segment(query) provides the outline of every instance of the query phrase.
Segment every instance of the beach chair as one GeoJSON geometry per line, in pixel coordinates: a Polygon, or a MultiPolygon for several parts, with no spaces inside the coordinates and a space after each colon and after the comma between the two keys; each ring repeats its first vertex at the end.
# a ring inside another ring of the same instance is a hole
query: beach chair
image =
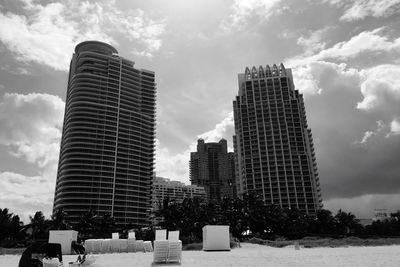
{"type": "Polygon", "coordinates": [[[128,235],[128,239],[132,239],[136,240],[135,232],[129,232],[128,235]]]}
{"type": "Polygon", "coordinates": [[[60,262],[58,258],[43,258],[42,261],[43,267],[58,267],[60,266],[60,262]]]}
{"type": "Polygon", "coordinates": [[[155,235],[156,239],[154,242],[154,246],[153,261],[155,263],[163,262],[167,262],[169,246],[169,242],[166,238],[166,234],[167,234],[166,230],[156,230],[156,231],[155,235]]]}
{"type": "Polygon", "coordinates": [[[120,250],[120,246],[119,233],[112,233],[112,239],[110,241],[111,248],[111,252],[118,252],[119,254],[120,250]]]}
{"type": "Polygon", "coordinates": [[[135,247],[136,239],[135,232],[128,232],[127,247],[127,252],[135,252],[135,247]]]}
{"type": "Polygon", "coordinates": [[[141,251],[139,252],[145,252],[144,245],[144,241],[142,240],[136,240],[135,245],[135,252],[141,251]]]}
{"type": "Polygon", "coordinates": [[[169,232],[168,233],[168,254],[167,261],[170,262],[181,262],[182,252],[182,243],[180,239],[179,241],[179,231],[171,231],[169,232]]]}
{"type": "Polygon", "coordinates": [[[163,229],[161,230],[156,230],[155,236],[155,240],[167,240],[167,230],[163,229]]]}
{"type": "Polygon", "coordinates": [[[128,239],[120,239],[120,252],[128,252],[128,239]]]}
{"type": "Polygon", "coordinates": [[[99,242],[101,242],[101,253],[110,253],[111,251],[111,239],[103,239],[99,242]]]}
{"type": "Polygon", "coordinates": [[[94,239],[93,242],[92,246],[93,250],[93,253],[101,253],[102,249],[102,239],[94,239]]]}
{"type": "Polygon", "coordinates": [[[153,248],[152,243],[151,241],[144,241],[143,243],[145,252],[153,252],[153,248]]]}

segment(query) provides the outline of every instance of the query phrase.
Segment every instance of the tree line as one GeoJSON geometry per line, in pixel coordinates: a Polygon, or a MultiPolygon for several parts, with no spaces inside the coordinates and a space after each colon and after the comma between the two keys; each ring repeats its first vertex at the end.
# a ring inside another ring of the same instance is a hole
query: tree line
{"type": "Polygon", "coordinates": [[[226,197],[220,201],[204,201],[198,198],[187,198],[182,201],[177,201],[166,199],[159,204],[159,208],[150,215],[151,223],[146,227],[141,227],[134,225],[127,225],[121,226],[116,224],[114,219],[110,214],[100,215],[93,210],[88,211],[82,215],[78,223],[74,225],[68,224],[68,214],[62,210],[58,210],[47,220],[40,210],[29,218],[30,222],[26,225],[20,220],[19,216],[9,212],[8,208],[0,209],[0,247],[26,246],[37,240],[48,240],[49,230],[63,230],[72,229],[78,231],[81,237],[85,239],[92,238],[110,238],[112,232],[118,232],[125,238],[129,230],[135,229],[137,239],[154,240],[154,229],[159,228],[180,231],[180,238],[185,244],[198,242],[202,242],[202,228],[206,225],[229,225],[232,236],[242,241],[254,237],[263,239],[274,240],[282,238],[287,239],[297,239],[309,236],[332,237],[341,237],[350,235],[360,237],[382,236],[380,237],[400,236],[400,211],[391,214],[388,218],[381,221],[374,221],[371,225],[363,226],[354,214],[340,210],[335,214],[328,210],[323,209],[318,211],[315,215],[307,215],[296,209],[289,209],[274,205],[266,205],[261,198],[255,195],[245,195],[241,198],[230,199],[226,197]]]}
{"type": "Polygon", "coordinates": [[[297,209],[289,209],[274,205],[266,205],[261,197],[253,195],[244,195],[243,198],[230,199],[226,198],[219,201],[204,202],[199,199],[186,199],[182,202],[176,202],[165,199],[156,215],[160,221],[160,226],[167,229],[180,230],[181,238],[184,243],[201,242],[202,238],[202,227],[209,224],[218,225],[229,225],[232,236],[240,240],[244,240],[254,237],[270,240],[283,239],[299,239],[308,236],[338,238],[351,235],[363,238],[375,236],[379,237],[400,236],[400,211],[391,214],[387,219],[380,221],[373,221],[371,225],[363,226],[354,214],[340,210],[335,214],[328,210],[321,209],[314,215],[308,215],[301,212],[297,209]]]}

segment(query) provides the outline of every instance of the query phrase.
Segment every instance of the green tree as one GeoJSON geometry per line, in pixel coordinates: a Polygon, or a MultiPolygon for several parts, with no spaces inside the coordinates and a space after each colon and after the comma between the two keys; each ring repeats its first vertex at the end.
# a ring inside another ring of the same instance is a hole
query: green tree
{"type": "Polygon", "coordinates": [[[71,229],[71,226],[70,226],[67,221],[68,215],[62,208],[57,210],[51,215],[50,225],[50,229],[53,230],[66,230],[71,229]]]}
{"type": "Polygon", "coordinates": [[[359,221],[356,217],[355,215],[350,212],[345,212],[340,209],[339,210],[335,216],[337,227],[338,232],[341,234],[346,234],[353,233],[355,230],[359,225],[359,221]]]}
{"type": "Polygon", "coordinates": [[[48,237],[49,221],[46,220],[44,215],[43,215],[42,211],[38,211],[33,215],[35,216],[30,216],[30,225],[32,228],[32,239],[35,241],[39,239],[47,239],[48,237]]]}
{"type": "Polygon", "coordinates": [[[111,214],[108,213],[104,215],[98,217],[93,221],[95,221],[94,224],[95,230],[97,230],[98,236],[100,236],[104,238],[110,238],[112,234],[115,230],[116,225],[115,220],[111,215],[111,214]],[[98,221],[98,225],[96,225],[96,221],[98,221]]]}
{"type": "Polygon", "coordinates": [[[20,220],[19,216],[8,212],[10,211],[6,208],[2,209],[0,207],[0,241],[6,238],[14,238],[18,235],[21,228],[23,224],[20,220]]]}
{"type": "Polygon", "coordinates": [[[79,222],[75,228],[78,232],[82,233],[85,238],[95,237],[93,236],[99,231],[96,231],[98,225],[99,217],[93,209],[90,209],[81,216],[79,222]]]}

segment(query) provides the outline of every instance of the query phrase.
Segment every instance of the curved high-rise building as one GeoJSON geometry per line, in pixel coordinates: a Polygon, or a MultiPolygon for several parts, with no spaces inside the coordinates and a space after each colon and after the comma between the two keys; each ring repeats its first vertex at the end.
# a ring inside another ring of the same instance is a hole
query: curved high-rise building
{"type": "Polygon", "coordinates": [[[70,222],[77,223],[82,215],[91,208],[100,215],[111,214],[118,224],[132,224],[140,226],[147,224],[150,206],[154,164],[155,114],[156,89],[154,72],[135,68],[133,62],[118,56],[117,50],[108,44],[96,41],[87,41],[77,45],[71,61],[67,92],[65,113],[62,136],[53,210],[61,208],[68,213],[70,222]]]}
{"type": "Polygon", "coordinates": [[[237,190],[239,194],[250,193],[261,195],[266,204],[275,204],[285,208],[296,208],[305,213],[314,214],[322,207],[322,200],[317,167],[311,131],[308,127],[303,99],[302,95],[295,88],[291,71],[281,64],[279,67],[274,64],[271,69],[269,66],[250,69],[246,68],[245,72],[239,75],[239,93],[233,103],[235,127],[234,146],[236,156],[237,180],[237,190]]]}

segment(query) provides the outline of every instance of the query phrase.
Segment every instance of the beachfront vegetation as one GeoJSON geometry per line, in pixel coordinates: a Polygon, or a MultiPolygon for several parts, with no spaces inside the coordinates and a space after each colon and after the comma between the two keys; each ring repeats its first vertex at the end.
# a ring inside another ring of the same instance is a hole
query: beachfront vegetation
{"type": "Polygon", "coordinates": [[[72,229],[77,230],[82,238],[109,238],[112,232],[119,232],[122,237],[126,237],[129,230],[135,229],[137,239],[154,240],[154,229],[161,228],[180,231],[180,238],[185,245],[202,241],[202,227],[209,224],[224,225],[229,225],[233,237],[237,240],[274,240],[275,244],[283,240],[294,240],[306,237],[310,244],[320,244],[312,238],[325,240],[342,238],[352,236],[362,238],[358,243],[368,243],[367,238],[400,236],[400,211],[391,214],[388,218],[381,221],[375,221],[370,225],[362,226],[354,214],[340,210],[335,214],[328,210],[322,209],[313,216],[304,214],[296,209],[286,209],[273,205],[265,205],[261,198],[254,195],[246,195],[241,198],[230,199],[226,198],[218,202],[213,201],[205,202],[199,199],[186,199],[182,202],[166,199],[151,215],[152,224],[147,227],[139,227],[135,225],[117,226],[111,214],[99,215],[94,210],[90,210],[83,214],[78,224],[72,226],[68,222],[68,214],[62,210],[58,210],[47,220],[40,210],[30,217],[30,222],[25,225],[21,222],[19,216],[12,213],[6,208],[0,210],[0,247],[10,247],[25,246],[36,240],[48,240],[49,230],[59,230],[72,229]]]}

